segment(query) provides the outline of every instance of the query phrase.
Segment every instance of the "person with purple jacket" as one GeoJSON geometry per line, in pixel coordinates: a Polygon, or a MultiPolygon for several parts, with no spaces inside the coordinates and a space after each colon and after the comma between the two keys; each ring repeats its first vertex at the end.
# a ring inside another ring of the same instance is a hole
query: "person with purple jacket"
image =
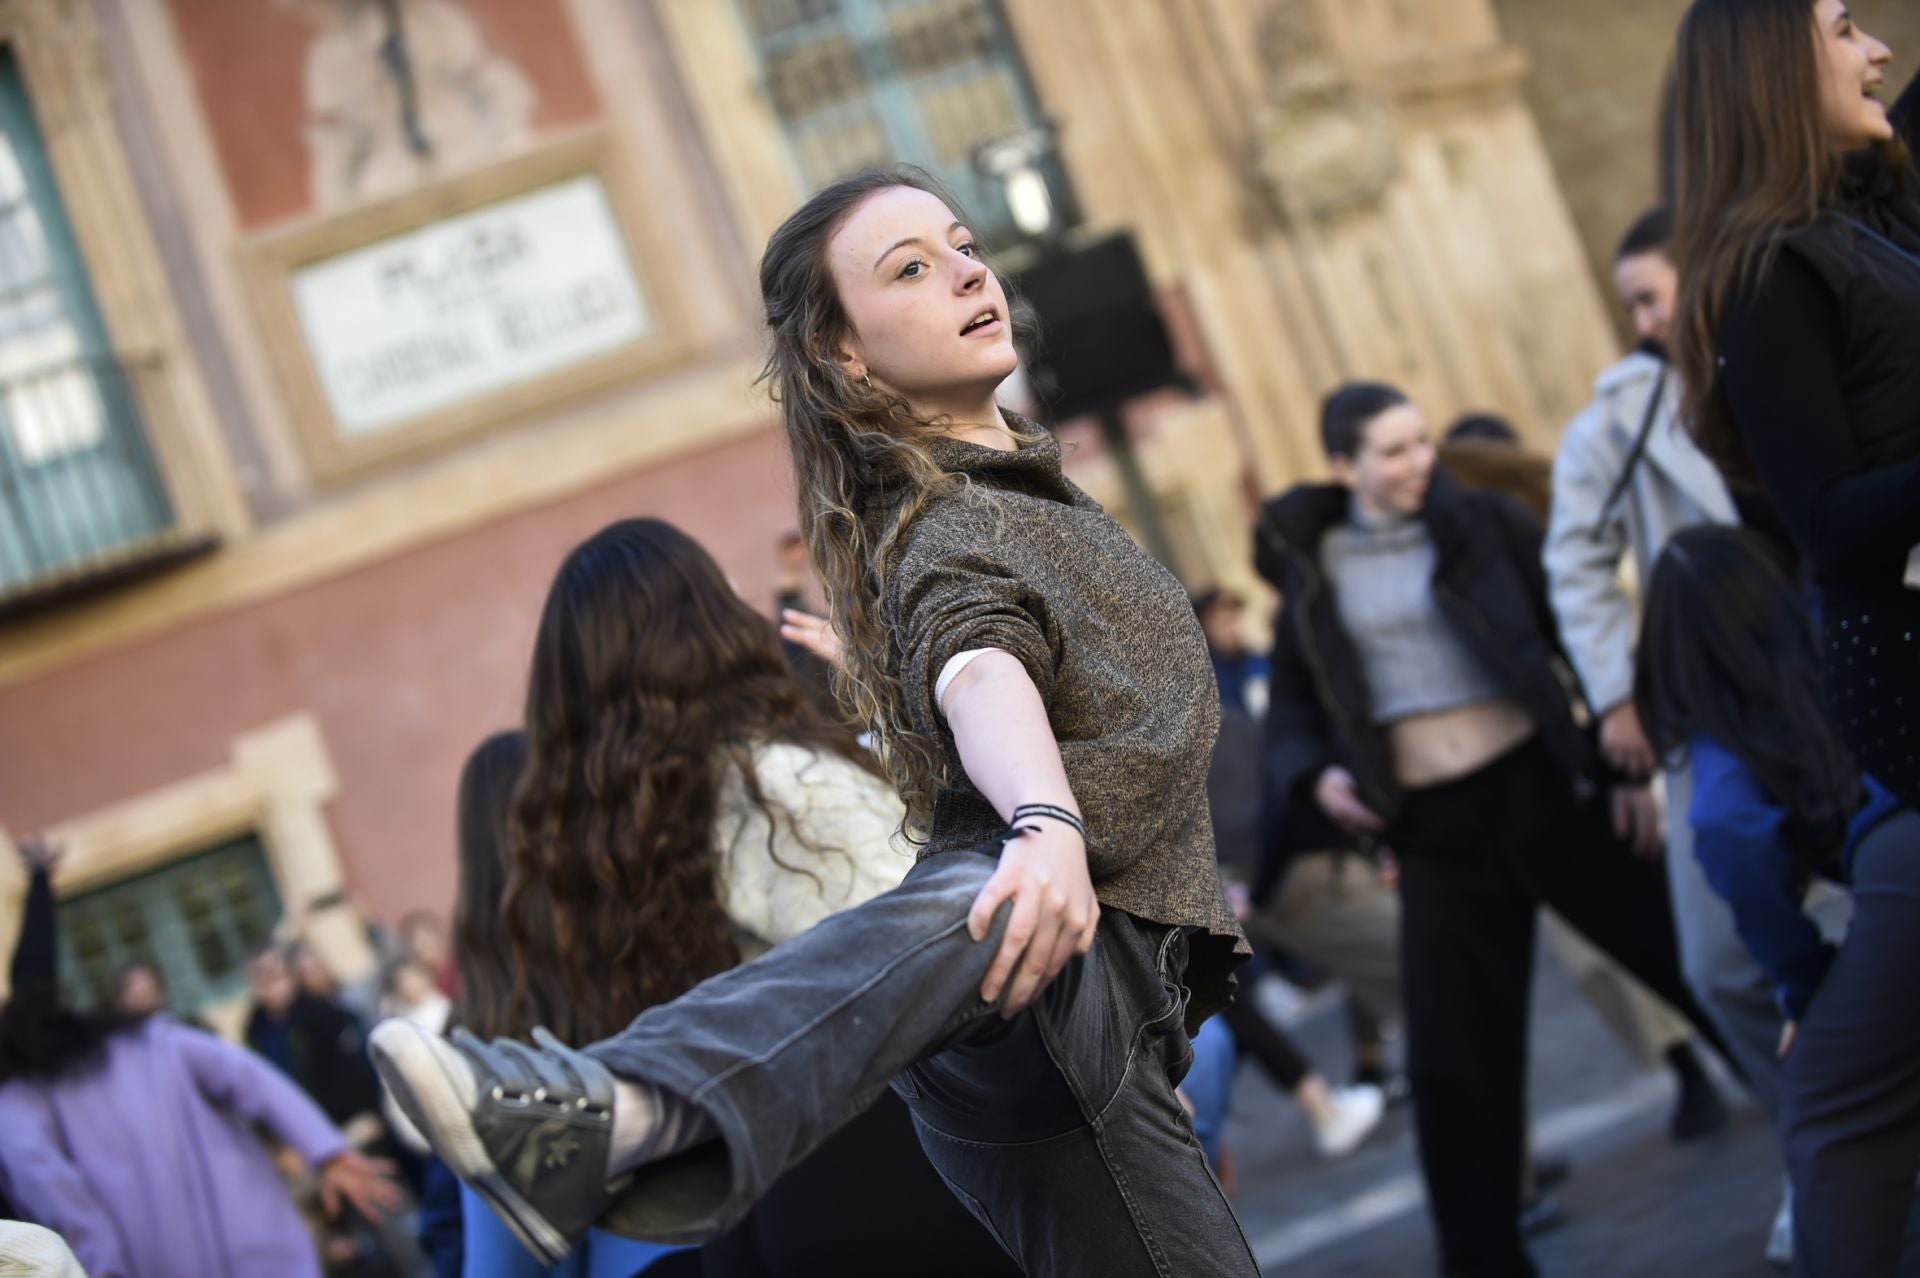
{"type": "Polygon", "coordinates": [[[370,1216],[393,1209],[399,1196],[381,1164],[357,1154],[320,1110],[274,1067],[239,1048],[157,1014],[142,1019],[77,1011],[65,1005],[58,988],[51,855],[43,843],[31,839],[20,848],[31,875],[25,919],[13,961],[11,999],[0,1011],[0,1175],[22,1214],[62,1234],[92,1278],[319,1278],[321,1267],[310,1235],[253,1129],[255,1124],[299,1154],[317,1172],[323,1203],[331,1215],[345,1203],[370,1216]]]}

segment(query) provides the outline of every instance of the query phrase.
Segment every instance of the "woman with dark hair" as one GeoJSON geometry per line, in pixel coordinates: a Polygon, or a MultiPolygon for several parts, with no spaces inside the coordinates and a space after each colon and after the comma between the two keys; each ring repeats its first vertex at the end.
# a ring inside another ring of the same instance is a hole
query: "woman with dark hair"
{"type": "MultiPolygon", "coordinates": [[[[1227,1003],[1244,945],[1216,875],[1204,780],[1219,713],[1204,641],[1182,586],[1062,474],[1058,442],[993,399],[1016,365],[1007,298],[970,230],[923,172],[902,168],[862,173],[824,187],[775,232],[760,265],[774,384],[792,452],[801,521],[843,655],[836,690],[871,738],[924,848],[900,887],[840,913],[733,970],[732,928],[717,902],[681,920],[691,936],[672,962],[609,975],[670,997],[705,974],[705,981],[580,1054],[537,1032],[541,1051],[430,1039],[393,1023],[374,1035],[381,1068],[442,1156],[535,1246],[551,1255],[592,1224],[659,1240],[705,1240],[739,1220],[770,1184],[892,1084],[912,1109],[921,1142],[945,1182],[1029,1272],[1063,1275],[1253,1275],[1258,1268],[1173,1091],[1191,1056],[1187,1032],[1227,1003]]],[[[561,736],[594,785],[629,787],[649,812],[678,787],[714,794],[710,755],[681,752],[672,686],[654,700],[604,708],[659,727],[660,751],[649,763],[561,736]]],[[[595,919],[561,908],[557,956],[643,944],[631,910],[660,912],[590,844],[546,879],[557,903],[617,894],[615,945],[599,944],[595,919]]],[[[516,804],[516,829],[545,836],[560,810],[531,780],[516,804]]],[[[545,723],[531,721],[531,771],[540,773],[545,723]]],[[[692,891],[646,884],[682,904],[692,891]]],[[[538,1010],[571,1026],[573,1007],[538,1010]]]]}
{"type": "Polygon", "coordinates": [[[1913,975],[1920,970],[1920,817],[1860,769],[1830,724],[1819,683],[1812,631],[1797,596],[1751,535],[1729,527],[1696,527],[1676,534],[1661,557],[1649,585],[1635,698],[1650,739],[1665,757],[1686,756],[1696,779],[1690,813],[1696,854],[1711,884],[1731,905],[1740,936],[1774,981],[1785,1018],[1780,1125],[1794,1192],[1797,1272],[1809,1275],[1888,1276],[1896,1273],[1920,1157],[1920,1004],[1913,975]],[[1850,883],[1855,907],[1846,940],[1835,952],[1801,908],[1814,875],[1850,883]]]}
{"type": "MultiPolygon", "coordinates": [[[[452,955],[465,981],[455,1020],[476,1034],[524,1036],[532,1022],[514,1020],[517,989],[534,1008],[572,1003],[616,1029],[650,1006],[646,993],[600,1007],[578,989],[614,963],[585,951],[572,969],[553,941],[567,910],[601,913],[597,899],[556,900],[556,862],[594,846],[595,827],[604,819],[612,861],[634,879],[687,867],[684,902],[666,907],[632,937],[634,952],[620,963],[645,971],[717,902],[743,953],[755,953],[898,884],[910,862],[888,842],[901,817],[899,804],[851,730],[825,717],[792,672],[771,624],[737,597],[719,567],[695,542],[659,520],[631,520],[606,528],[569,556],[558,577],[533,658],[534,670],[570,676],[533,681],[527,720],[548,726],[547,752],[530,751],[523,733],[498,734],[475,751],[461,777],[459,813],[461,868],[452,955]],[[649,812],[622,808],[630,794],[538,775],[534,768],[585,757],[557,747],[584,726],[595,750],[708,755],[718,786],[706,795],[682,782],[649,812]],[[560,819],[549,837],[528,830],[515,796],[560,795],[560,819]],[[617,706],[672,692],[675,722],[654,711],[646,723],[617,706]],[[515,860],[506,848],[516,838],[538,845],[538,856],[515,860]],[[654,827],[679,821],[685,835],[654,827]]],[[[1015,1273],[993,1239],[947,1194],[920,1151],[902,1102],[886,1095],[770,1189],[744,1224],[696,1258],[656,1263],[669,1249],[593,1231],[575,1254],[583,1273],[659,1273],[677,1264],[715,1276],[856,1273],[888,1268],[917,1245],[926,1252],[914,1268],[931,1276],[1015,1273]]],[[[471,1193],[465,1216],[469,1275],[531,1272],[532,1261],[471,1193]]],[[[599,901],[625,901],[626,894],[596,892],[599,901]]]]}
{"type": "MultiPolygon", "coordinates": [[[[526,738],[520,731],[491,735],[469,757],[460,775],[457,804],[459,867],[450,956],[461,989],[451,1023],[491,1034],[511,1033],[509,1009],[519,970],[513,939],[501,913],[513,865],[506,846],[511,800],[526,764],[526,738]]],[[[700,1272],[696,1257],[671,1264],[662,1262],[674,1249],[591,1231],[565,1259],[550,1267],[535,1260],[475,1194],[459,1188],[458,1272],[468,1278],[529,1278],[541,1274],[580,1278],[627,1278],[638,1273],[700,1272]]],[[[549,969],[531,973],[528,983],[556,1002],[572,997],[562,972],[549,969]]],[[[523,891],[522,904],[528,918],[542,917],[537,882],[523,891]]]]}
{"type": "Polygon", "coordinates": [[[848,729],[820,712],[791,672],[773,626],[734,592],[719,566],[696,542],[660,519],[635,519],[608,526],[569,554],[551,587],[533,652],[526,705],[526,763],[515,789],[507,830],[511,869],[501,906],[512,946],[510,981],[501,998],[461,1003],[461,1022],[485,1037],[526,1035],[536,1024],[580,1045],[611,1035],[639,1015],[842,910],[898,885],[910,859],[889,845],[901,814],[874,758],[848,729]]]}
{"type": "Polygon", "coordinates": [[[1858,762],[1911,805],[1920,804],[1920,739],[1903,732],[1920,700],[1920,344],[1920,192],[1907,146],[1920,122],[1920,80],[1890,109],[1882,105],[1889,50],[1855,25],[1841,0],[1694,0],[1681,24],[1672,83],[1667,165],[1675,216],[1674,249],[1681,282],[1673,333],[1676,364],[1688,393],[1688,417],[1702,446],[1733,481],[1756,476],[1773,498],[1818,585],[1825,686],[1838,729],[1858,762]]]}
{"type": "Polygon", "coordinates": [[[258,1273],[319,1278],[320,1264],[311,1238],[254,1130],[262,1127],[317,1171],[324,1206],[331,1216],[347,1202],[372,1219],[394,1210],[400,1197],[379,1164],[354,1152],[321,1111],[283,1074],[254,1055],[157,1013],[141,1017],[73,1010],[59,991],[52,857],[43,843],[33,839],[20,846],[31,875],[26,910],[11,972],[11,996],[0,1015],[0,1173],[19,1211],[64,1236],[92,1278],[233,1278],[258,1273]]]}
{"type": "Polygon", "coordinates": [[[1361,382],[1337,388],[1322,404],[1322,442],[1337,483],[1299,486],[1267,503],[1257,530],[1256,565],[1286,601],[1275,638],[1266,756],[1268,791],[1281,803],[1312,804],[1350,835],[1392,848],[1398,860],[1409,1062],[1422,1164],[1446,1275],[1504,1278],[1534,1273],[1518,1231],[1525,1142],[1527,1028],[1537,912],[1546,904],[1719,1045],[1720,1040],[1682,980],[1650,794],[1606,773],[1560,672],[1562,656],[1541,562],[1541,526],[1505,495],[1461,488],[1435,462],[1436,450],[1423,412],[1393,386],[1361,382]]]}

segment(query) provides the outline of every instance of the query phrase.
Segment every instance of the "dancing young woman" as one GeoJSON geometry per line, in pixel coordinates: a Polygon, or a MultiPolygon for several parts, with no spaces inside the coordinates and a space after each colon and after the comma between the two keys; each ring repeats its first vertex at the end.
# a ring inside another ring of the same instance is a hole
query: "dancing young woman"
{"type": "Polygon", "coordinates": [[[1897,1273],[1920,1156],[1920,865],[1920,817],[1862,771],[1833,731],[1821,692],[1813,636],[1800,599],[1750,534],[1726,527],[1698,527],[1675,535],[1650,580],[1636,691],[1642,721],[1662,755],[1687,757],[1697,779],[1690,811],[1697,857],[1713,886],[1730,902],[1741,938],[1774,981],[1786,1022],[1779,1122],[1794,1194],[1796,1273],[1891,1278],[1897,1273]],[[1803,911],[1806,889],[1815,874],[1849,883],[1855,907],[1846,939],[1836,952],[1803,911]]]}
{"type": "Polygon", "coordinates": [[[1520,1238],[1529,995],[1538,907],[1546,903],[1718,1045],[1718,1038],[1681,978],[1664,871],[1652,857],[1659,837],[1647,792],[1608,779],[1557,670],[1560,649],[1543,572],[1540,525],[1504,496],[1458,489],[1437,466],[1425,416],[1394,387],[1358,382],[1334,391],[1323,404],[1322,440],[1339,483],[1301,486],[1269,502],[1260,523],[1256,565],[1287,602],[1275,639],[1267,753],[1270,792],[1317,806],[1351,834],[1379,838],[1398,855],[1409,1060],[1422,1162],[1446,1275],[1510,1278],[1534,1273],[1520,1238]]]}
{"type": "Polygon", "coordinates": [[[927,846],[903,884],[654,1009],[582,1053],[539,1033],[540,1050],[442,1041],[390,1022],[373,1042],[382,1073],[443,1158],[537,1250],[556,1255],[591,1224],[660,1241],[705,1240],[739,1219],[770,1183],[892,1084],[909,1103],[928,1156],[949,1186],[1032,1274],[1255,1275],[1257,1266],[1173,1091],[1190,1057],[1187,1028],[1227,1004],[1244,944],[1218,884],[1204,782],[1219,711],[1203,637],[1181,585],[1061,474],[1058,442],[995,405],[994,390],[1016,367],[1006,297],[964,222],[916,169],[864,172],[824,188],[776,231],[761,262],[762,293],[774,344],[769,366],[792,450],[802,523],[844,651],[840,694],[859,714],[927,846]]]}
{"type": "Polygon", "coordinates": [[[1920,80],[1889,110],[1883,103],[1888,47],[1855,26],[1842,0],[1696,0],[1682,21],[1675,61],[1668,163],[1681,285],[1674,328],[1676,364],[1688,393],[1688,417],[1703,448],[1735,479],[1757,474],[1779,508],[1818,585],[1825,683],[1840,733],[1860,765],[1912,806],[1920,805],[1920,729],[1909,728],[1920,700],[1920,314],[1920,190],[1906,143],[1920,126],[1920,80]]]}

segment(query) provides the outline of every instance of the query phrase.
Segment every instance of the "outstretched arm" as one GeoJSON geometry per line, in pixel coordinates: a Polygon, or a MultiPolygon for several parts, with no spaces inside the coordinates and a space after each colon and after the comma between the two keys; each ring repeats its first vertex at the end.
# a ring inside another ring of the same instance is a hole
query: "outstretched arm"
{"type": "MultiPolygon", "coordinates": [[[[1000,905],[1011,900],[1013,907],[1001,947],[981,989],[989,1002],[1007,988],[1006,1013],[1023,1009],[1072,957],[1091,949],[1100,910],[1092,887],[1086,844],[1069,823],[1049,818],[1022,821],[1023,833],[1007,842],[996,871],[974,904],[968,923],[975,940],[985,936],[1000,905]]],[[[1050,804],[1080,815],[1040,693],[1022,662],[1005,650],[991,649],[973,658],[950,682],[940,702],[968,778],[1002,817],[1009,820],[1026,803],[1050,804]]]]}
{"type": "Polygon", "coordinates": [[[10,988],[15,992],[37,989],[51,991],[58,986],[57,933],[55,905],[51,884],[51,874],[60,857],[60,849],[36,834],[21,841],[18,852],[29,874],[29,884],[18,937],[10,968],[10,988]]]}
{"type": "Polygon", "coordinates": [[[401,1202],[399,1191],[386,1176],[389,1168],[352,1150],[341,1133],[297,1086],[261,1058],[207,1034],[168,1023],[155,1028],[178,1036],[178,1046],[200,1092],[211,1101],[264,1128],[301,1156],[318,1175],[323,1202],[329,1214],[335,1214],[344,1199],[370,1219],[395,1210],[401,1202]]]}

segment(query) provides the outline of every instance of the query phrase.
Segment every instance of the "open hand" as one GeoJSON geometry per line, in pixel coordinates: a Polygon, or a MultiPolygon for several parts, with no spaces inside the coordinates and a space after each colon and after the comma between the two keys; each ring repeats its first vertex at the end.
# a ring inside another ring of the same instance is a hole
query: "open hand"
{"type": "Polygon", "coordinates": [[[1612,788],[1610,796],[1613,831],[1616,837],[1628,842],[1635,855],[1646,858],[1656,858],[1662,854],[1664,841],[1661,817],[1650,787],[1643,785],[1621,785],[1612,788]]]}
{"type": "Polygon", "coordinates": [[[1330,766],[1319,775],[1313,794],[1324,813],[1341,829],[1353,834],[1379,834],[1386,830],[1386,822],[1359,798],[1356,780],[1346,768],[1330,766]]]}
{"type": "Polygon", "coordinates": [[[51,875],[64,853],[64,847],[49,840],[44,834],[37,833],[25,837],[18,843],[16,851],[30,874],[44,871],[51,875]]]}
{"type": "Polygon", "coordinates": [[[841,665],[841,647],[837,635],[825,618],[796,609],[783,609],[779,630],[783,638],[802,647],[833,666],[841,665]]]}
{"type": "Polygon", "coordinates": [[[1634,702],[1628,700],[1608,711],[1601,721],[1600,743],[1603,756],[1621,773],[1636,780],[1651,777],[1656,767],[1655,752],[1643,728],[1634,702]]]}
{"type": "Polygon", "coordinates": [[[402,1206],[402,1192],[393,1178],[396,1172],[394,1164],[384,1159],[373,1159],[348,1149],[328,1160],[319,1170],[319,1190],[323,1206],[329,1218],[338,1217],[343,1202],[351,1205],[363,1217],[373,1221],[392,1214],[402,1206]]]}
{"type": "Polygon", "coordinates": [[[1096,933],[1100,909],[1091,884],[1084,842],[1072,827],[1043,817],[1022,826],[1029,831],[1006,841],[997,869],[974,902],[968,918],[969,933],[976,942],[987,936],[999,906],[1011,899],[1012,908],[1002,943],[981,987],[981,997],[990,1003],[1007,991],[1001,1015],[1010,1018],[1023,1010],[1074,956],[1088,953],[1096,933]]]}

